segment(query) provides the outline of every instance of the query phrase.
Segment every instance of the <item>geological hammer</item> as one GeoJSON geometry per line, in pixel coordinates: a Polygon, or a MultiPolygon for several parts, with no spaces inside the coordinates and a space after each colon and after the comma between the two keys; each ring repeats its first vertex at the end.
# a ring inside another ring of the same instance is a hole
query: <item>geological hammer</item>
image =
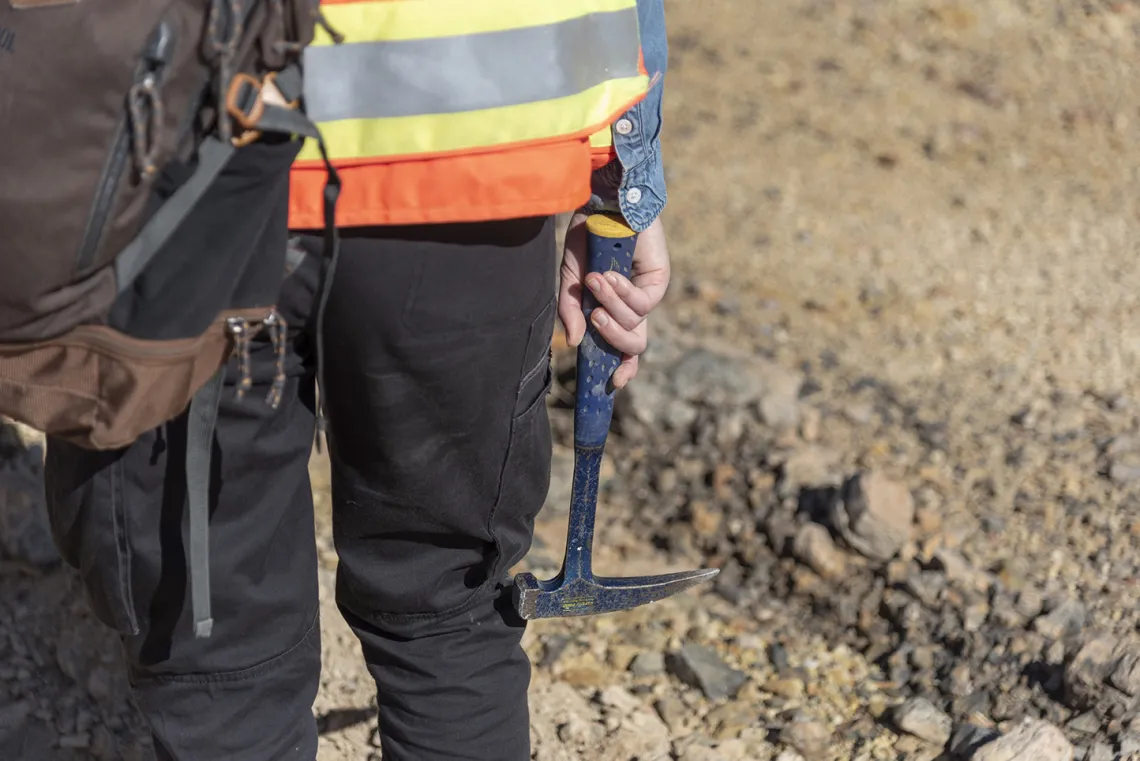
{"type": "MultiPolygon", "coordinates": [[[[562,569],[555,578],[543,581],[526,572],[515,576],[514,601],[517,612],[525,619],[584,616],[630,609],[669,597],[716,576],[720,569],[706,569],[655,576],[615,578],[595,577],[592,571],[592,550],[601,464],[613,414],[615,390],[610,380],[621,361],[621,354],[600,336],[590,321],[591,313],[599,304],[587,288],[583,287],[583,305],[587,328],[577,353],[574,431],[575,456],[566,548],[562,569]]],[[[618,215],[593,214],[586,220],[587,273],[613,271],[630,278],[637,235],[618,215]]]]}

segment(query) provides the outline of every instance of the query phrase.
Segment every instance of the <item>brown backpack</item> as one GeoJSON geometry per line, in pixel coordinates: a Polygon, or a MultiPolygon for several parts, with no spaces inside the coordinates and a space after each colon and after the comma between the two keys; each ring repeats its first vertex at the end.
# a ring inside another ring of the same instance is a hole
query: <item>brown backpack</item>
{"type": "MultiPolygon", "coordinates": [[[[273,307],[286,253],[268,262],[167,245],[237,151],[260,150],[256,138],[321,137],[302,112],[300,59],[320,20],[316,0],[0,0],[0,414],[87,449],[117,449],[189,410],[188,475],[192,593],[198,634],[207,637],[210,629],[206,537],[209,460],[224,365],[256,330],[283,337],[284,326],[273,307]],[[241,291],[224,285],[232,280],[267,282],[265,288],[241,291]]],[[[337,185],[330,166],[327,238],[334,240],[331,223],[337,185]]]]}

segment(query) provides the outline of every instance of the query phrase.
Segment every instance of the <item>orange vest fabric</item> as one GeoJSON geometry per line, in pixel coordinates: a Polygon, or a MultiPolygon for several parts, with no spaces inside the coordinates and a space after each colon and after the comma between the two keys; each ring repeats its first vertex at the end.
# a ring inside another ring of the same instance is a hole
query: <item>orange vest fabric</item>
{"type": "MultiPolygon", "coordinates": [[[[336,214],[339,227],[470,222],[557,214],[577,208],[589,200],[591,173],[616,158],[609,126],[644,97],[649,85],[634,21],[633,33],[615,37],[636,13],[636,0],[567,0],[556,4],[517,0],[326,0],[321,6],[332,28],[343,35],[345,41],[319,40],[306,53],[305,91],[308,116],[320,127],[342,184],[336,214]],[[571,77],[545,71],[532,77],[526,68],[564,62],[571,77]],[[497,5],[506,20],[473,10],[497,5]],[[565,50],[544,51],[547,40],[563,41],[565,50]],[[447,25],[469,24],[470,33],[459,34],[447,25]],[[590,68],[590,62],[607,55],[616,59],[590,68]],[[425,6],[452,17],[423,15],[425,6]],[[603,72],[600,83],[586,78],[592,71],[603,72]],[[569,18],[543,18],[543,14],[566,14],[569,18]],[[467,61],[463,56],[473,50],[479,55],[467,61]],[[555,97],[542,97],[546,86],[555,97]]],[[[292,168],[288,226],[296,231],[324,227],[322,195],[327,177],[325,166],[310,140],[292,168]]]]}

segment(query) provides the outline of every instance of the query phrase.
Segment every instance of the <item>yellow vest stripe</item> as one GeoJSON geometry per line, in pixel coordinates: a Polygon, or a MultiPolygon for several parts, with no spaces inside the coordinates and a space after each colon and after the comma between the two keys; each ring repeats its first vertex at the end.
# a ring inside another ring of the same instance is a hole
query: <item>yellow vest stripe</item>
{"type": "MultiPolygon", "coordinates": [[[[406,157],[420,158],[424,155],[493,149],[514,143],[554,139],[592,129],[600,131],[620,111],[646,92],[649,77],[640,76],[611,80],[574,95],[556,99],[455,114],[432,114],[375,119],[350,119],[324,123],[320,126],[332,161],[344,161],[406,157]]],[[[307,139],[297,160],[320,160],[320,153],[314,141],[307,139]]]]}
{"type": "MultiPolygon", "coordinates": [[[[483,111],[502,107],[562,99],[587,91],[608,81],[639,76],[638,18],[636,8],[581,16],[551,24],[441,38],[354,42],[348,26],[345,43],[307,49],[304,65],[307,116],[318,124],[348,119],[373,119],[483,111]]],[[[440,1],[416,0],[415,5],[434,6],[440,1]]],[[[539,7],[575,4],[531,2],[539,7]]],[[[380,5],[402,5],[397,1],[380,5]]]]}
{"type": "MultiPolygon", "coordinates": [[[[554,24],[585,15],[635,9],[637,0],[461,0],[373,0],[369,2],[335,2],[321,4],[322,12],[333,28],[345,35],[349,42],[413,40],[466,35],[554,24]]],[[[318,28],[313,47],[332,44],[332,40],[323,29],[318,28]]]]}

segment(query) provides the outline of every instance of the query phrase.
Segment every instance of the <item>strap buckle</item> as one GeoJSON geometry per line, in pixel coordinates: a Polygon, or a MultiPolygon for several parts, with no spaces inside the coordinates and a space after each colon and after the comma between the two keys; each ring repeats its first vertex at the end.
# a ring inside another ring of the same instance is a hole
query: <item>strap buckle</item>
{"type": "Polygon", "coordinates": [[[237,73],[231,81],[225,99],[227,112],[243,131],[231,139],[234,146],[239,148],[249,144],[261,137],[262,133],[257,127],[263,116],[267,105],[293,110],[299,105],[299,98],[288,102],[276,84],[277,72],[270,72],[260,81],[251,75],[244,73],[237,73]]]}

